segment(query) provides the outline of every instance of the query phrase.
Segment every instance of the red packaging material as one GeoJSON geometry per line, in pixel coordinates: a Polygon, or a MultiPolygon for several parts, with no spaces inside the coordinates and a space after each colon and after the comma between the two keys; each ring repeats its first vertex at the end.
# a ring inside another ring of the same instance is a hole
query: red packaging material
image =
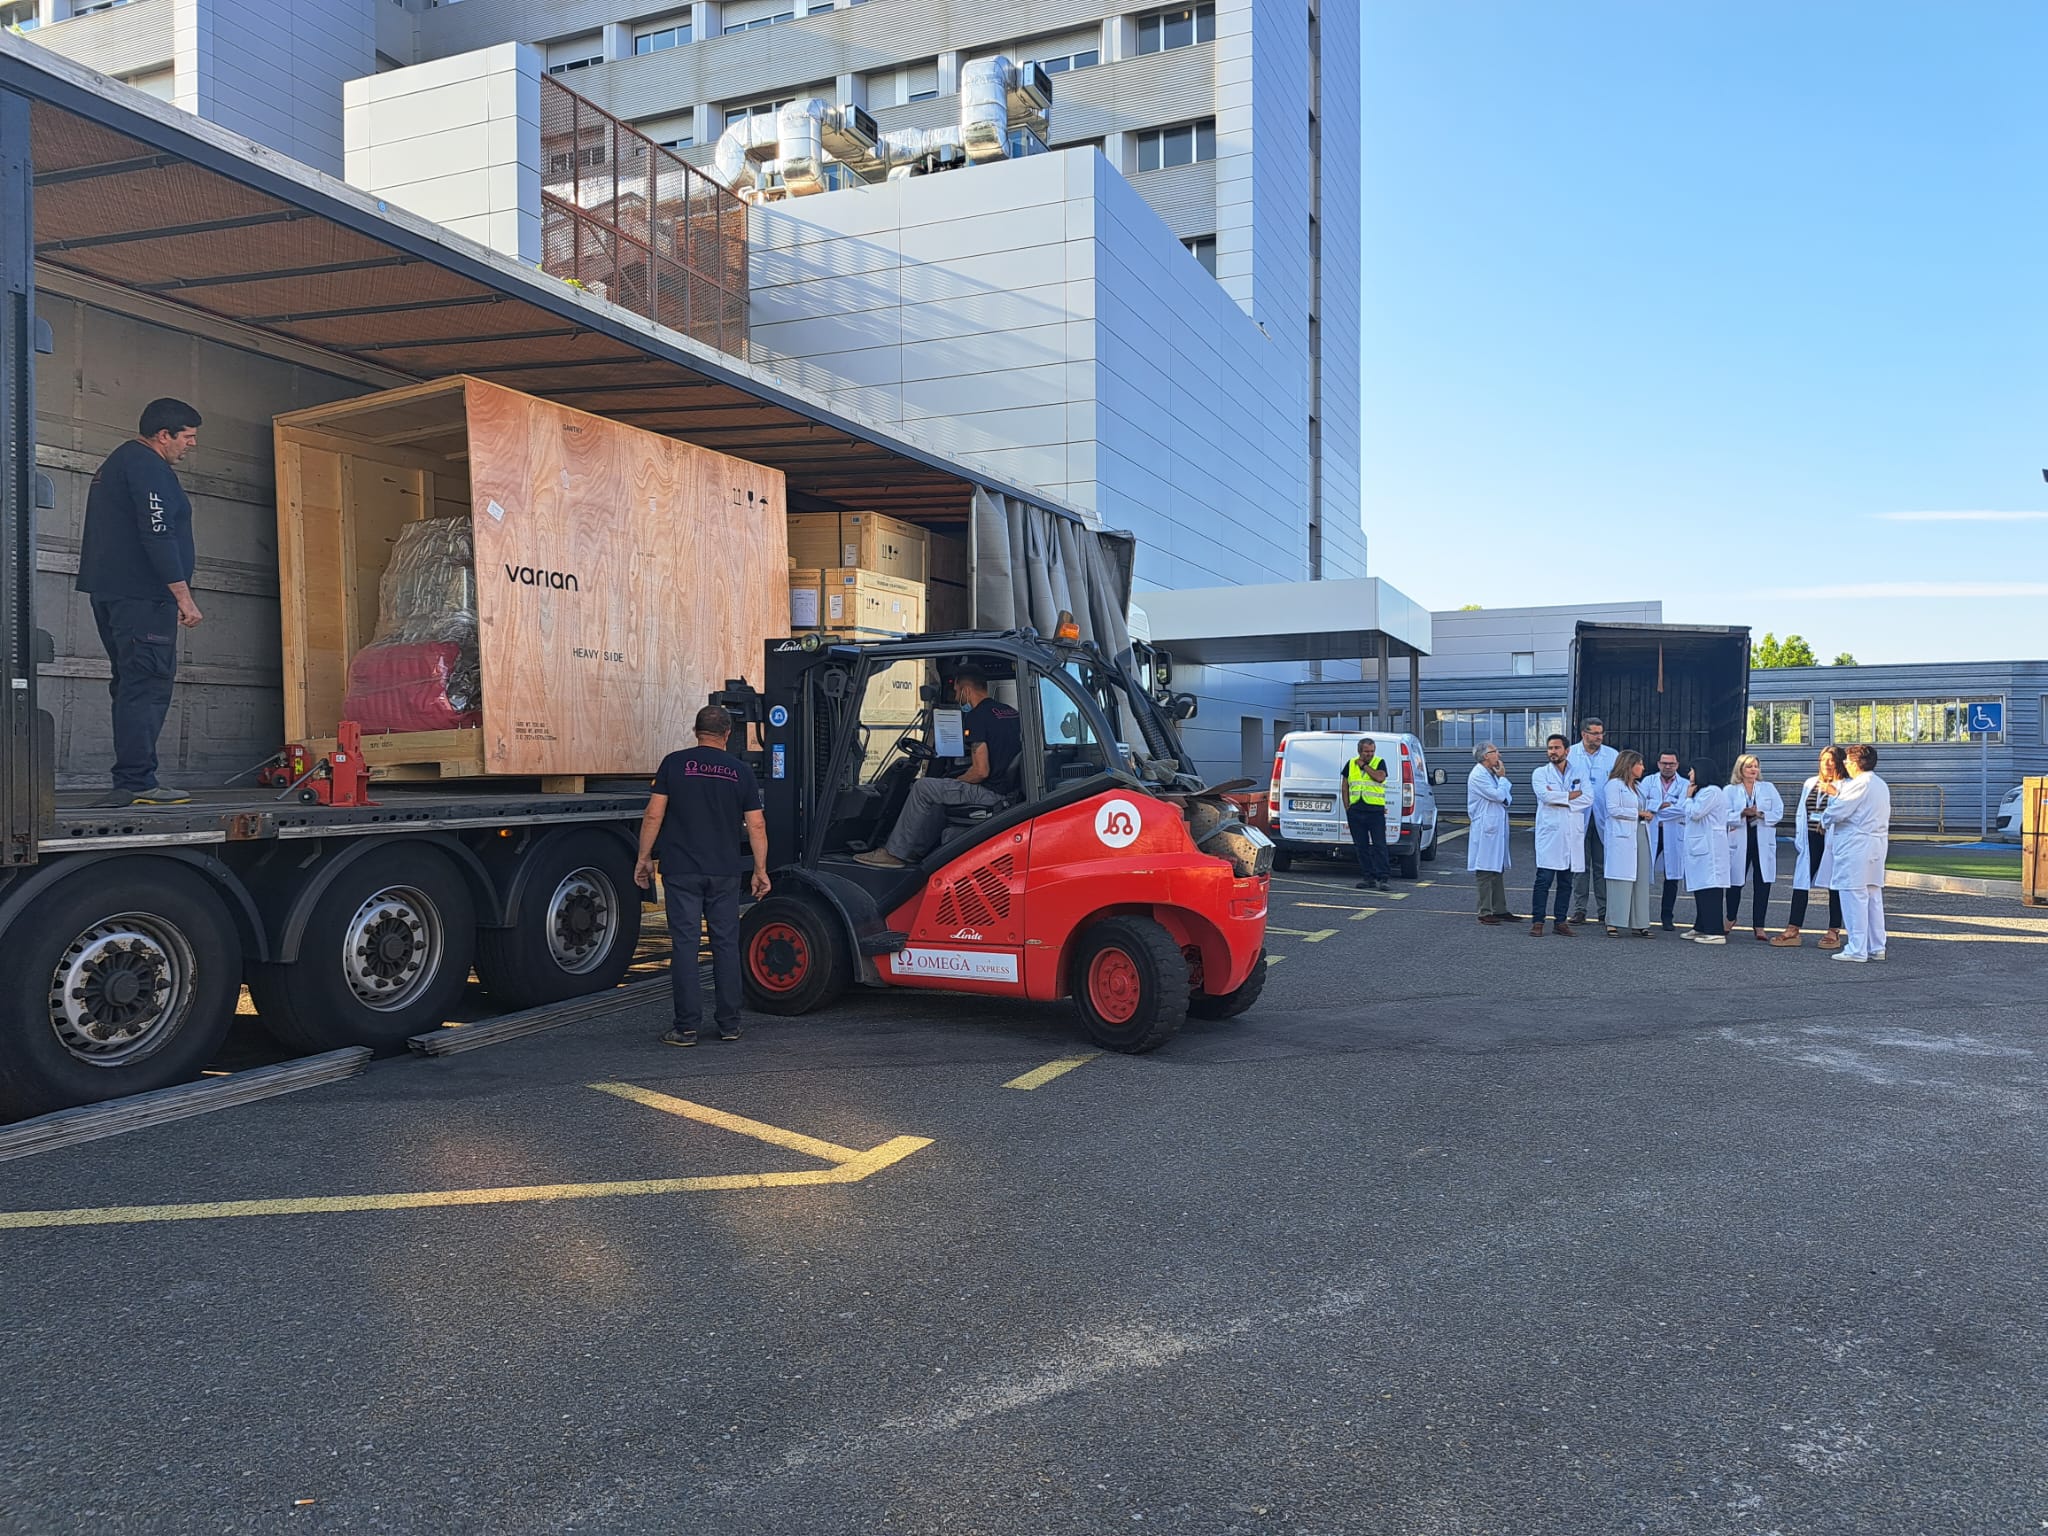
{"type": "Polygon", "coordinates": [[[481,717],[474,698],[451,697],[450,684],[464,648],[457,642],[377,643],[363,649],[352,659],[342,717],[357,722],[366,734],[383,734],[481,727],[481,717]]]}

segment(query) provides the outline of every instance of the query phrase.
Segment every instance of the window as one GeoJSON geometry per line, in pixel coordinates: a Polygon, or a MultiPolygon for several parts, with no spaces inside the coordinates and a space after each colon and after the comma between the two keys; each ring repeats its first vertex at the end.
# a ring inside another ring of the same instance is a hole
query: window
{"type": "Polygon", "coordinates": [[[1217,274],[1216,238],[1213,234],[1184,238],[1181,243],[1212,278],[1217,274]]]}
{"type": "Polygon", "coordinates": [[[0,28],[24,33],[40,26],[38,0],[5,0],[0,5],[0,28]]]}
{"type": "Polygon", "coordinates": [[[70,17],[74,19],[105,12],[129,3],[129,0],[74,0],[69,13],[70,17]]]}
{"type": "Polygon", "coordinates": [[[1803,700],[1752,705],[1748,712],[1747,743],[1759,746],[1813,746],[1811,723],[1811,703],[1803,700]]]}
{"type": "Polygon", "coordinates": [[[1534,676],[1534,651],[1511,652],[1511,674],[1517,676],[1534,676]]]}
{"type": "Polygon", "coordinates": [[[866,78],[868,109],[873,110],[933,99],[938,95],[937,62],[933,59],[870,73],[866,78]]]}
{"type": "Polygon", "coordinates": [[[793,10],[778,13],[752,20],[725,25],[722,29],[722,35],[730,35],[763,28],[791,21],[796,18],[793,10]]]}
{"type": "Polygon", "coordinates": [[[685,45],[692,41],[692,23],[687,17],[663,27],[637,33],[634,40],[634,51],[637,56],[666,50],[685,45]]]}
{"type": "Polygon", "coordinates": [[[1138,54],[1146,55],[1215,40],[1215,7],[1212,2],[1197,5],[1172,7],[1140,17],[1138,23],[1138,54]]]}
{"type": "MultiPolygon", "coordinates": [[[[2000,695],[1973,698],[1901,699],[1837,699],[1832,701],[1832,740],[1842,744],[1858,743],[1908,745],[1969,744],[1979,740],[1968,731],[1968,709],[1972,702],[1999,702],[2000,695]]],[[[2001,733],[1991,733],[1988,739],[1996,743],[2003,740],[2001,733]]]]}
{"type": "Polygon", "coordinates": [[[1137,171],[1144,172],[1170,168],[1214,160],[1216,152],[1214,119],[1144,132],[1137,136],[1137,171]]]}
{"type": "MultiPolygon", "coordinates": [[[[1042,730],[1046,754],[1045,787],[1049,790],[1065,781],[1092,776],[1102,771],[1106,762],[1093,726],[1077,698],[1048,675],[1038,680],[1042,730]]],[[[1079,679],[1071,679],[1077,691],[1083,687],[1079,679]]]]}
{"type": "MultiPolygon", "coordinates": [[[[1425,712],[1424,745],[1429,748],[1469,749],[1490,741],[1503,746],[1516,744],[1505,741],[1506,725],[1502,711],[1480,710],[1430,710],[1425,712]]],[[[1518,717],[1524,712],[1515,710],[1511,715],[1518,717]]]]}
{"type": "Polygon", "coordinates": [[[548,74],[558,75],[581,70],[604,62],[603,36],[597,32],[559,39],[546,45],[545,55],[548,74]]]}
{"type": "Polygon", "coordinates": [[[642,120],[632,125],[641,133],[662,147],[673,150],[691,147],[694,142],[694,115],[690,111],[665,117],[642,120]]]}
{"type": "Polygon", "coordinates": [[[167,67],[154,70],[140,72],[122,77],[123,83],[163,101],[173,101],[175,93],[175,68],[167,67]]]}
{"type": "Polygon", "coordinates": [[[724,116],[724,124],[728,128],[753,116],[772,115],[796,99],[792,97],[766,101],[726,108],[724,116]]]}
{"type": "MultiPolygon", "coordinates": [[[[1053,57],[1043,57],[1035,60],[1049,75],[1095,66],[1100,62],[1099,50],[1090,49],[1053,57]]],[[[1034,60],[1027,59],[1027,63],[1034,60]]]]}
{"type": "Polygon", "coordinates": [[[1049,153],[1048,148],[1042,139],[1028,129],[1020,126],[1009,131],[1006,137],[1007,158],[1014,159],[1049,153]]]}
{"type": "Polygon", "coordinates": [[[584,146],[575,152],[565,151],[549,155],[548,174],[553,178],[567,177],[576,169],[597,169],[606,163],[607,148],[602,144],[584,146]]]}

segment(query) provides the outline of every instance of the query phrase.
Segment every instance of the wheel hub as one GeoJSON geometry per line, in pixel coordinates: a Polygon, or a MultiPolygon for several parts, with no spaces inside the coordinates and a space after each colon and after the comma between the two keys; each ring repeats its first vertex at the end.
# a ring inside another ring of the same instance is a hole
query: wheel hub
{"type": "Polygon", "coordinates": [[[197,970],[191,945],[179,928],[153,914],[130,912],[106,918],[77,935],[57,960],[48,989],[48,1016],[55,1035],[72,1056],[95,1066],[117,1066],[155,1050],[179,1026],[191,1004],[197,970]]]}
{"type": "Polygon", "coordinates": [[[1090,966],[1088,980],[1090,1002],[1099,1016],[1109,1023],[1121,1024],[1129,1021],[1137,1013],[1142,997],[1142,979],[1132,958],[1122,950],[1111,948],[1098,952],[1090,966]]]}
{"type": "Polygon", "coordinates": [[[546,931],[551,957],[559,968],[572,974],[585,973],[598,967],[610,954],[616,925],[617,898],[610,877],[595,867],[582,867],[562,877],[550,900],[546,916],[546,931]]]}
{"type": "Polygon", "coordinates": [[[413,1002],[439,975],[444,937],[438,909],[424,894],[414,888],[391,887],[367,897],[345,928],[342,949],[344,974],[352,992],[364,1004],[379,1011],[392,1011],[413,1002]]]}
{"type": "Polygon", "coordinates": [[[802,934],[787,923],[772,923],[763,927],[755,937],[751,950],[755,980],[766,990],[778,992],[790,991],[801,983],[808,966],[808,949],[802,934]]]}

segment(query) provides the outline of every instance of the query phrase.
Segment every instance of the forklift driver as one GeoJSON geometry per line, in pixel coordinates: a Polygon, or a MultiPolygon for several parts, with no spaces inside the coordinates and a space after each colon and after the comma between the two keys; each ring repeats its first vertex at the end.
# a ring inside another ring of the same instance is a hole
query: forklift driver
{"type": "Polygon", "coordinates": [[[955,698],[964,709],[963,739],[969,763],[960,776],[948,778],[923,777],[913,784],[903,810],[884,846],[856,855],[856,862],[882,868],[902,868],[920,859],[940,843],[948,806],[1000,808],[1007,802],[991,785],[1002,781],[1021,750],[1021,729],[1017,710],[990,697],[986,672],[970,663],[959,667],[953,676],[955,698]]]}

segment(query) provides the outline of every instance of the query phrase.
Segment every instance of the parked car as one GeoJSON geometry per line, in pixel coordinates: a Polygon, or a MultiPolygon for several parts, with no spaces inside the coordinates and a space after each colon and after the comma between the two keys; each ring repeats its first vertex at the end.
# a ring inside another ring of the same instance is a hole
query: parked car
{"type": "Polygon", "coordinates": [[[1996,835],[2018,840],[2023,833],[2023,785],[2016,785],[2006,793],[1999,803],[1993,819],[1993,827],[1996,835]]]}
{"type": "Polygon", "coordinates": [[[1360,737],[1370,734],[1388,767],[1386,810],[1389,860],[1395,872],[1410,880],[1419,876],[1421,862],[1434,860],[1437,850],[1437,811],[1433,788],[1442,775],[1431,776],[1421,742],[1412,735],[1354,731],[1297,731],[1284,736],[1276,753],[1268,802],[1270,823],[1268,834],[1277,843],[1274,869],[1284,871],[1298,858],[1353,858],[1353,846],[1343,806],[1344,764],[1355,756],[1360,737]]]}

